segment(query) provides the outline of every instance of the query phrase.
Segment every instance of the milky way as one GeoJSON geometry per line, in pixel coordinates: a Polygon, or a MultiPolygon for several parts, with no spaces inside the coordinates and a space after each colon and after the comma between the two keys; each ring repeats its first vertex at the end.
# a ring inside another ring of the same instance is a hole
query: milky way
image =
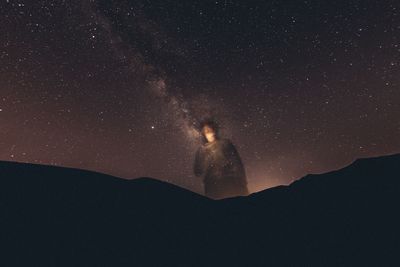
{"type": "Polygon", "coordinates": [[[0,160],[27,162],[79,168],[98,171],[129,179],[144,176],[164,180],[202,194],[202,184],[193,174],[194,153],[200,142],[195,123],[203,117],[214,116],[222,124],[222,134],[233,141],[244,162],[251,192],[282,184],[286,184],[309,173],[320,173],[343,167],[357,158],[396,153],[400,151],[400,7],[396,1],[337,1],[326,3],[319,1],[160,1],[91,1],[9,1],[1,2],[0,41],[0,160]]]}

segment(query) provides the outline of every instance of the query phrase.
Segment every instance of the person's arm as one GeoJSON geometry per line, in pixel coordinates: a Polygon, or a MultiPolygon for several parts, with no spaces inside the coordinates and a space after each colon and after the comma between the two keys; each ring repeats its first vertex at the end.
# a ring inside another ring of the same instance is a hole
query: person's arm
{"type": "Polygon", "coordinates": [[[245,176],[245,172],[243,164],[240,156],[236,148],[230,140],[227,143],[227,151],[230,165],[231,163],[232,165],[232,170],[237,174],[240,176],[246,177],[245,176]]]}
{"type": "Polygon", "coordinates": [[[204,172],[204,157],[202,152],[200,148],[196,151],[195,157],[194,164],[193,168],[195,176],[201,176],[204,172]]]}
{"type": "Polygon", "coordinates": [[[229,142],[228,143],[227,148],[227,152],[229,156],[229,164],[232,164],[231,169],[231,171],[237,179],[237,181],[240,185],[241,189],[241,191],[240,195],[249,195],[250,193],[248,189],[248,185],[246,176],[245,169],[240,156],[233,143],[229,142]]]}

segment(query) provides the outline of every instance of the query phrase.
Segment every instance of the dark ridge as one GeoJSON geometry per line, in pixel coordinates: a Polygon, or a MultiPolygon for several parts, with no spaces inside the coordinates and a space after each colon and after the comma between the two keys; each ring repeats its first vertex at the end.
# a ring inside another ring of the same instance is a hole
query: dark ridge
{"type": "Polygon", "coordinates": [[[127,180],[104,174],[84,170],[34,164],[10,162],[0,162],[0,220],[2,256],[0,266],[268,266],[399,266],[398,255],[400,244],[398,209],[400,201],[400,154],[360,159],[341,169],[322,174],[309,174],[287,186],[280,186],[254,193],[246,197],[212,200],[169,183],[147,177],[127,180]]]}

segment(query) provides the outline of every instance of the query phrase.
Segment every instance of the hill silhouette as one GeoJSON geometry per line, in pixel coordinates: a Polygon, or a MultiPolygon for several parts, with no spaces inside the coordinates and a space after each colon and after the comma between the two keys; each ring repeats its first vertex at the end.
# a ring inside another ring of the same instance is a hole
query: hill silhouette
{"type": "Polygon", "coordinates": [[[1,245],[2,249],[1,266],[265,266],[269,265],[302,266],[398,266],[398,253],[400,246],[399,224],[400,182],[400,153],[381,157],[361,159],[342,169],[323,174],[310,174],[287,186],[281,186],[254,193],[248,196],[217,200],[212,200],[174,185],[147,177],[127,180],[91,171],[34,164],[0,161],[1,245]]]}

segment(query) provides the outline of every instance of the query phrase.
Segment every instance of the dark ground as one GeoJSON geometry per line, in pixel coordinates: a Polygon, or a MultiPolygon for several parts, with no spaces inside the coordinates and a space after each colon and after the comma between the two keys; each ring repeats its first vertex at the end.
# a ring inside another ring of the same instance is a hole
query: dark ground
{"type": "Polygon", "coordinates": [[[399,266],[400,236],[399,232],[400,190],[400,154],[375,158],[361,159],[340,170],[318,175],[308,175],[288,186],[282,186],[255,193],[249,196],[220,200],[212,200],[168,183],[149,178],[141,178],[130,181],[98,173],[74,169],[10,162],[0,162],[0,192],[1,266],[277,266],[399,266]]]}

